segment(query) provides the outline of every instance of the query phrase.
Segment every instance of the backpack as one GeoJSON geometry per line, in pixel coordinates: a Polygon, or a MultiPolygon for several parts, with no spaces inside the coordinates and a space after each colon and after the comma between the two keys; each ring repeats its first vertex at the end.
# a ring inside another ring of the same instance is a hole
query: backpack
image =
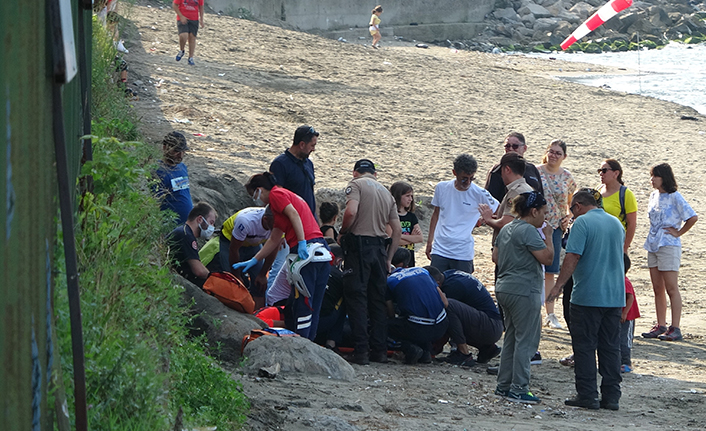
{"type": "Polygon", "coordinates": [[[242,341],[241,348],[241,356],[245,348],[248,343],[262,336],[290,337],[299,337],[299,334],[283,328],[266,328],[262,329],[255,329],[251,330],[250,334],[244,336],[242,341]]]}
{"type": "Polygon", "coordinates": [[[627,187],[623,185],[621,185],[619,191],[620,212],[619,217],[622,223],[626,223],[626,218],[625,197],[627,187]]]}
{"type": "Polygon", "coordinates": [[[241,281],[232,274],[227,272],[211,272],[209,276],[202,287],[205,292],[215,297],[226,306],[230,308],[243,313],[252,314],[254,310],[255,304],[252,297],[241,281]]]}

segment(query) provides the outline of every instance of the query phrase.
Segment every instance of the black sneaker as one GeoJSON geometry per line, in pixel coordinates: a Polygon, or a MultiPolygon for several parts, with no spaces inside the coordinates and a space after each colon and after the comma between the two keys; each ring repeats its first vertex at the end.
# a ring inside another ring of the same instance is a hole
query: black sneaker
{"type": "Polygon", "coordinates": [[[351,362],[360,365],[368,365],[370,362],[369,358],[369,354],[366,352],[362,353],[355,353],[350,357],[349,362],[351,362]]]}
{"type": "Polygon", "coordinates": [[[564,403],[568,406],[579,407],[593,410],[597,410],[601,407],[598,399],[582,398],[578,396],[574,397],[569,399],[566,399],[564,403]]]}
{"type": "Polygon", "coordinates": [[[432,359],[431,352],[429,351],[423,351],[423,353],[419,360],[419,363],[425,364],[429,364],[432,363],[432,359]]]}
{"type": "Polygon", "coordinates": [[[386,351],[383,351],[379,352],[372,352],[369,356],[369,360],[370,362],[383,363],[388,363],[388,358],[387,353],[386,351]]]}
{"type": "Polygon", "coordinates": [[[533,365],[538,365],[542,364],[542,359],[541,355],[539,351],[537,351],[533,356],[531,359],[530,364],[533,365]]]}
{"type": "Polygon", "coordinates": [[[488,363],[492,359],[498,356],[501,352],[501,348],[494,344],[492,347],[479,351],[476,362],[482,364],[488,363]]]}
{"type": "Polygon", "coordinates": [[[618,411],[619,409],[619,404],[616,400],[616,402],[612,402],[608,400],[602,399],[599,404],[600,404],[600,408],[614,411],[618,411]]]}
{"type": "Polygon", "coordinates": [[[466,355],[463,354],[457,350],[455,350],[445,357],[444,361],[450,364],[456,365],[460,365],[468,360],[469,358],[472,359],[472,354],[466,355]]]}
{"type": "Polygon", "coordinates": [[[412,344],[405,349],[405,363],[409,365],[413,365],[418,363],[424,352],[420,347],[412,344]]]}
{"type": "Polygon", "coordinates": [[[532,392],[520,393],[515,393],[509,390],[507,397],[508,401],[526,404],[537,404],[541,402],[539,398],[533,395],[532,392]]]}
{"type": "Polygon", "coordinates": [[[498,375],[499,366],[494,366],[492,367],[488,367],[486,370],[487,373],[491,375],[498,375]]]}

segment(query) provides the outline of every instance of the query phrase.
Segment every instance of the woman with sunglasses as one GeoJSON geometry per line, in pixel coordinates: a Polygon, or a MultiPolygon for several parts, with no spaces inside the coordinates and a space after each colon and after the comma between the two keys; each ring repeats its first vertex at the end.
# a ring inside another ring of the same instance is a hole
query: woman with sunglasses
{"type": "Polygon", "coordinates": [[[655,190],[649,195],[648,214],[650,221],[650,229],[644,247],[648,252],[648,266],[655,296],[657,323],[650,331],[642,334],[643,338],[657,338],[668,341],[677,341],[682,340],[680,324],[682,301],[678,286],[678,278],[681,255],[681,244],[680,237],[696,223],[698,217],[691,207],[677,190],[677,185],[671,166],[665,163],[653,167],[650,172],[652,186],[655,190]],[[669,296],[671,307],[671,325],[667,327],[666,320],[667,296],[669,296]]]}
{"type": "Polygon", "coordinates": [[[603,198],[603,209],[608,213],[618,218],[621,222],[626,232],[625,240],[623,250],[626,255],[635,234],[637,214],[637,201],[632,191],[625,186],[622,177],[622,168],[619,162],[614,159],[606,159],[597,171],[601,179],[602,184],[599,190],[603,198]],[[621,189],[624,190],[624,196],[621,200],[621,189]]]}
{"type": "MultiPolygon", "coordinates": [[[[567,157],[567,147],[564,141],[558,139],[550,142],[542,159],[543,164],[537,166],[541,179],[548,210],[546,222],[554,229],[551,236],[554,249],[554,257],[551,265],[545,266],[545,292],[547,296],[553,287],[556,274],[560,271],[561,240],[571,218],[570,205],[570,199],[577,187],[576,183],[571,173],[560,165],[567,157]]],[[[545,305],[547,316],[544,323],[554,329],[561,329],[562,327],[554,313],[554,301],[546,301],[545,305]]]]}
{"type": "Polygon", "coordinates": [[[543,276],[541,264],[549,265],[554,257],[551,226],[547,225],[543,228],[545,239],[540,236],[538,229],[544,224],[547,211],[547,203],[541,193],[533,192],[519,194],[512,202],[513,212],[517,217],[501,229],[495,241],[492,257],[497,266],[498,273],[495,287],[496,297],[504,313],[505,333],[495,394],[514,402],[535,404],[541,401],[529,391],[530,369],[530,362],[539,345],[541,330],[541,311],[543,276]]]}

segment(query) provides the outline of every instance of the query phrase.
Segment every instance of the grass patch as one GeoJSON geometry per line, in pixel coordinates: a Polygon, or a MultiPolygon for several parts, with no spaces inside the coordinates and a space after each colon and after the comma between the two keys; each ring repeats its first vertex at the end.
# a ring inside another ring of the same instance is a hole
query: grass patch
{"type": "MultiPolygon", "coordinates": [[[[134,116],[120,87],[109,79],[115,71],[109,60],[114,54],[112,43],[100,25],[96,23],[94,37],[93,94],[94,132],[104,136],[94,136],[94,160],[83,165],[81,176],[90,175],[94,178],[94,191],[81,196],[77,219],[76,238],[80,277],[89,425],[90,430],[164,430],[173,428],[178,410],[183,409],[185,426],[215,426],[220,430],[238,429],[244,422],[248,404],[240,386],[211,358],[205,355],[203,339],[187,339],[188,314],[181,304],[182,288],[172,282],[162,238],[169,229],[164,215],[149,191],[148,177],[158,156],[153,147],[139,142],[122,140],[139,138],[134,116]]],[[[63,250],[60,234],[56,260],[58,272],[56,279],[55,304],[58,338],[69,408],[73,409],[73,375],[68,305],[63,250]]]]}

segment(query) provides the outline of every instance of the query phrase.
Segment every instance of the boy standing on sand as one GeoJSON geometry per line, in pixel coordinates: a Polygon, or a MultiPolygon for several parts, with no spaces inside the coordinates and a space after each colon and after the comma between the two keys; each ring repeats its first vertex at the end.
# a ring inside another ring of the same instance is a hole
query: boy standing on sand
{"type": "Polygon", "coordinates": [[[176,57],[176,61],[180,61],[185,53],[185,46],[188,39],[189,49],[188,65],[195,65],[193,59],[196,45],[196,41],[199,25],[202,29],[204,26],[204,0],[173,0],[172,6],[177,15],[177,23],[179,38],[180,50],[176,57]]]}

